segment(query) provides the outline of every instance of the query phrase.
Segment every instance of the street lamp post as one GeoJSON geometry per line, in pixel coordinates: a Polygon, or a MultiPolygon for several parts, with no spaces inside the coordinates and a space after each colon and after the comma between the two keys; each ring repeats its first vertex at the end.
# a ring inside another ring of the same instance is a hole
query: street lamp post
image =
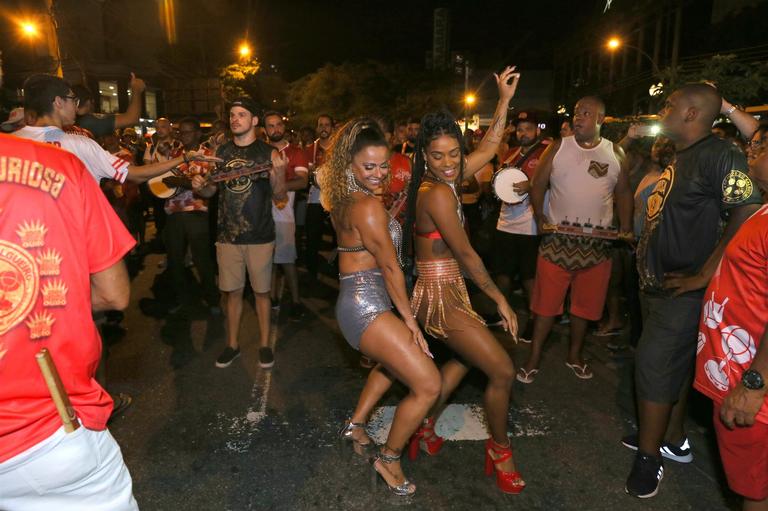
{"type": "Polygon", "coordinates": [[[29,40],[36,40],[43,36],[46,39],[48,47],[48,54],[55,62],[56,69],[55,72],[58,77],[63,77],[62,61],[56,26],[56,20],[52,9],[52,5],[48,5],[49,9],[47,19],[43,24],[43,29],[35,22],[31,20],[25,20],[18,23],[20,33],[29,40]]]}
{"type": "Polygon", "coordinates": [[[240,45],[238,49],[238,52],[240,56],[241,60],[245,60],[249,59],[252,53],[252,51],[248,43],[244,41],[240,45]]]}
{"type": "MultiPolygon", "coordinates": [[[[606,46],[611,53],[611,60],[613,63],[613,56],[616,50],[623,46],[637,51],[651,63],[653,76],[659,77],[661,73],[656,63],[655,59],[639,47],[624,43],[617,37],[612,37],[606,42],[606,46]]],[[[649,109],[656,109],[655,100],[661,93],[662,83],[657,84],[653,84],[649,90],[649,94],[651,98],[649,102],[649,109]]],[[[611,80],[611,90],[613,87],[612,78],[611,80]]],[[[635,105],[638,103],[635,100],[635,105]]]]}
{"type": "Polygon", "coordinates": [[[477,98],[474,94],[467,92],[464,98],[464,131],[468,130],[468,118],[469,110],[475,103],[477,98]]]}
{"type": "Polygon", "coordinates": [[[620,47],[624,46],[624,47],[636,50],[642,55],[650,61],[654,75],[660,75],[659,69],[654,59],[646,52],[640,48],[635,46],[624,43],[620,39],[616,37],[612,37],[607,41],[606,46],[612,53],[619,49],[620,47]]]}

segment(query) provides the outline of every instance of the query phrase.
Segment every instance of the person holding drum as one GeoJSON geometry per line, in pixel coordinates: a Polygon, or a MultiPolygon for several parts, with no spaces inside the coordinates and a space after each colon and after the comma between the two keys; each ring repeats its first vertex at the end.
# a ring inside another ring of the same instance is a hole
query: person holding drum
{"type": "Polygon", "coordinates": [[[539,232],[543,234],[539,249],[531,309],[535,316],[532,348],[528,360],[518,372],[517,379],[524,383],[532,383],[538,371],[543,345],[553,325],[555,317],[562,314],[566,293],[570,287],[571,338],[566,365],[579,379],[590,379],[594,375],[582,358],[582,348],[588,322],[599,320],[602,315],[611,270],[610,241],[606,239],[614,222],[614,199],[618,210],[620,230],[618,237],[628,240],[633,239],[632,226],[633,195],[629,182],[624,152],[619,145],[601,137],[600,128],[605,117],[605,104],[597,97],[584,97],[575,106],[573,121],[574,135],[565,137],[551,144],[542,155],[531,190],[531,201],[539,232]],[[546,210],[544,196],[549,188],[549,199],[546,210]]]}
{"type": "Polygon", "coordinates": [[[465,157],[459,127],[452,115],[445,111],[428,114],[421,120],[421,129],[416,143],[413,176],[410,182],[406,240],[411,241],[410,231],[415,228],[415,252],[418,275],[411,302],[411,308],[428,334],[444,340],[457,356],[442,367],[442,385],[440,395],[432,414],[412,438],[410,454],[414,459],[420,448],[432,456],[441,449],[442,439],[434,433],[435,420],[447,399],[472,366],[476,366],[489,377],[483,401],[491,434],[486,446],[486,473],[490,475],[495,469],[497,486],[506,493],[520,493],[526,485],[515,466],[507,430],[509,400],[515,373],[513,363],[505,349],[487,328],[479,315],[472,309],[461,270],[465,270],[481,290],[496,303],[506,329],[516,338],[517,328],[516,317],[504,296],[492,281],[480,258],[473,249],[462,226],[463,218],[457,187],[463,179],[476,173],[493,158],[504,130],[509,102],[514,95],[519,78],[514,67],[508,67],[496,77],[500,98],[491,125],[475,152],[465,157]]]}
{"type": "MultiPolygon", "coordinates": [[[[494,267],[499,287],[508,293],[513,279],[519,278],[524,289],[529,307],[533,290],[539,242],[540,238],[538,234],[529,195],[533,180],[540,158],[551,142],[542,138],[537,119],[532,112],[521,111],[513,122],[518,146],[510,150],[503,160],[502,168],[494,177],[493,185],[494,193],[502,201],[494,238],[494,267]]],[[[520,341],[529,343],[532,336],[533,319],[529,313],[525,328],[521,327],[520,341]]]]}

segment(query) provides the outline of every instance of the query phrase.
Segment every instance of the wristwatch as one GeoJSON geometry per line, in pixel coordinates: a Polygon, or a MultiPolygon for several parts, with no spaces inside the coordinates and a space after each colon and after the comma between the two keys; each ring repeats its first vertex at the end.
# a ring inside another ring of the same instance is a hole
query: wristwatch
{"type": "Polygon", "coordinates": [[[760,390],[764,388],[765,384],[764,380],[761,374],[757,370],[749,369],[743,373],[741,381],[745,388],[752,390],[760,390]]]}

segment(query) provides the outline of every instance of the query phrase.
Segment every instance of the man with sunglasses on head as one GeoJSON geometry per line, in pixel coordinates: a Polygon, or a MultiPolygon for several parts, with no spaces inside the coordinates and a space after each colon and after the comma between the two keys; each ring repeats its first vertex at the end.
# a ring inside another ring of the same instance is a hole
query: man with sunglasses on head
{"type": "Polygon", "coordinates": [[[34,111],[37,115],[36,122],[15,132],[15,136],[51,144],[75,154],[85,165],[96,181],[106,178],[123,182],[127,180],[138,183],[144,182],[151,178],[162,174],[183,163],[195,160],[207,160],[207,156],[190,151],[170,160],[142,166],[136,166],[121,158],[112,155],[92,139],[80,135],[65,133],[62,129],[74,124],[80,102],[67,81],[52,75],[38,74],[29,77],[24,83],[25,99],[25,110],[34,111]]]}

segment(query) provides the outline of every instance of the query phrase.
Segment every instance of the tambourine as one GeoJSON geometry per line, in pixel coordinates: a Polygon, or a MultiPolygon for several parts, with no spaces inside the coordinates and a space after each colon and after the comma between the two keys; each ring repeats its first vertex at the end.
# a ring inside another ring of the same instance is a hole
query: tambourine
{"type": "Polygon", "coordinates": [[[509,204],[517,204],[523,202],[527,197],[529,193],[524,193],[520,194],[514,190],[514,184],[523,181],[529,181],[528,177],[521,169],[514,167],[504,167],[494,175],[492,183],[492,189],[495,196],[500,200],[509,204]]]}

